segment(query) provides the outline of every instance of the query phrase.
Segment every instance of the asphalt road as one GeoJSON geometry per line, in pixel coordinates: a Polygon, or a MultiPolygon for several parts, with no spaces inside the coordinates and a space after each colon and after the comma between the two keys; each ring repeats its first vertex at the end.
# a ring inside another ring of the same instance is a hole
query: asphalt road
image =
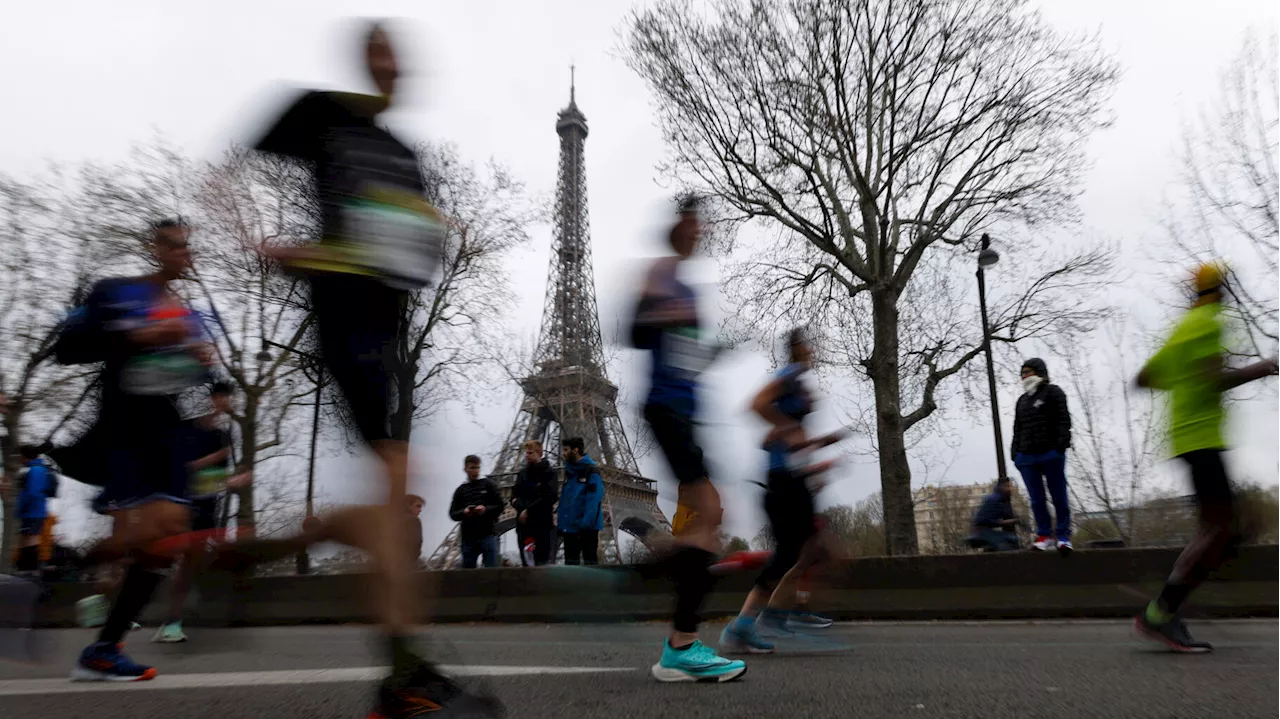
{"type": "MultiPolygon", "coordinates": [[[[1199,656],[1175,655],[1134,639],[1127,623],[1114,621],[878,624],[841,624],[829,630],[831,639],[847,646],[839,652],[799,653],[751,658],[743,680],[725,685],[662,685],[649,678],[648,668],[656,659],[663,631],[662,625],[451,625],[433,629],[442,659],[504,700],[512,717],[533,719],[659,717],[1000,717],[1004,718],[1277,717],[1277,622],[1271,619],[1194,623],[1196,636],[1216,643],[1216,653],[1199,656]]],[[[301,627],[236,630],[190,630],[191,644],[162,647],[148,643],[149,628],[132,635],[128,647],[136,660],[154,663],[162,672],[155,681],[125,685],[73,684],[64,679],[77,650],[91,635],[84,630],[56,630],[46,633],[54,661],[41,665],[0,664],[0,715],[6,719],[127,718],[239,719],[365,717],[380,662],[369,630],[356,627],[301,627]]],[[[703,640],[715,640],[719,624],[706,626],[703,640]]]]}

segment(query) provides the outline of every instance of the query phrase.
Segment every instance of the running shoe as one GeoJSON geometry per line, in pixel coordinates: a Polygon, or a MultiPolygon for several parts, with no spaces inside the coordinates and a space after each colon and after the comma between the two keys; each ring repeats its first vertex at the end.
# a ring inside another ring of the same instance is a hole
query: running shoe
{"type": "Polygon", "coordinates": [[[188,638],[183,631],[182,626],[182,622],[180,621],[167,622],[160,625],[157,630],[151,641],[155,643],[180,643],[188,641],[188,638]]]}
{"type": "Polygon", "coordinates": [[[118,682],[141,681],[153,679],[157,674],[156,669],[134,662],[123,653],[121,645],[104,642],[97,642],[85,648],[71,674],[71,681],[101,681],[118,682]]]}
{"type": "Polygon", "coordinates": [[[1032,546],[1034,551],[1045,551],[1054,546],[1053,540],[1047,536],[1043,535],[1038,535],[1032,546]]]}
{"type": "Polygon", "coordinates": [[[691,645],[683,650],[677,651],[670,646],[669,641],[664,641],[664,647],[660,661],[652,667],[651,672],[655,679],[664,682],[699,682],[714,683],[732,681],[746,672],[746,664],[740,660],[729,660],[718,655],[715,651],[697,639],[691,645]]]}
{"type": "Polygon", "coordinates": [[[1184,653],[1210,653],[1213,648],[1211,644],[1194,640],[1190,635],[1185,625],[1180,618],[1174,617],[1165,622],[1158,624],[1149,620],[1145,612],[1134,619],[1135,632],[1141,637],[1158,642],[1177,652],[1184,653]]]}
{"type": "Polygon", "coordinates": [[[743,654],[767,654],[774,652],[774,645],[761,637],[757,629],[755,620],[750,620],[739,617],[729,622],[720,636],[719,643],[721,650],[726,653],[743,654]]]}
{"type": "Polygon", "coordinates": [[[379,687],[377,707],[368,715],[367,719],[402,719],[412,717],[429,717],[433,719],[500,719],[505,716],[505,710],[500,702],[493,698],[476,696],[467,692],[451,680],[438,673],[433,667],[423,662],[400,678],[393,675],[384,680],[379,687]]]}
{"type": "Polygon", "coordinates": [[[786,626],[791,629],[796,630],[801,630],[824,629],[833,625],[833,620],[823,616],[807,612],[792,612],[787,619],[786,626]]]}
{"type": "Polygon", "coordinates": [[[89,628],[102,626],[106,621],[109,610],[109,605],[104,595],[96,594],[82,599],[76,602],[76,609],[77,621],[82,627],[89,628]]]}
{"type": "Polygon", "coordinates": [[[1073,550],[1073,546],[1071,540],[1068,538],[1059,538],[1057,541],[1057,548],[1060,554],[1065,555],[1063,556],[1070,554],[1073,550]]]}

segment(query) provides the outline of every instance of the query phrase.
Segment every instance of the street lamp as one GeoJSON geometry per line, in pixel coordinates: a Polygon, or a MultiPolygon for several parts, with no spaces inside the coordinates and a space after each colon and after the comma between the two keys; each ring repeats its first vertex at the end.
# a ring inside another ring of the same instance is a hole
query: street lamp
{"type": "MultiPolygon", "coordinates": [[[[293,353],[306,359],[316,370],[316,388],[313,412],[313,422],[310,445],[307,484],[305,504],[305,518],[310,519],[314,513],[313,505],[315,460],[320,410],[321,390],[325,384],[323,365],[321,359],[309,353],[263,339],[263,349],[259,354],[259,360],[265,355],[270,359],[266,346],[270,345],[282,350],[286,353],[293,353]]],[[[310,574],[309,550],[304,546],[296,556],[296,572],[300,575],[310,574]]]]}
{"type": "Polygon", "coordinates": [[[978,257],[977,278],[983,334],[983,347],[986,357],[987,372],[997,461],[998,477],[1001,481],[1007,479],[1007,471],[1005,459],[993,359],[991,348],[991,334],[986,303],[985,284],[985,269],[995,265],[999,260],[999,253],[990,247],[990,237],[985,232],[981,237],[981,247],[978,257]]]}

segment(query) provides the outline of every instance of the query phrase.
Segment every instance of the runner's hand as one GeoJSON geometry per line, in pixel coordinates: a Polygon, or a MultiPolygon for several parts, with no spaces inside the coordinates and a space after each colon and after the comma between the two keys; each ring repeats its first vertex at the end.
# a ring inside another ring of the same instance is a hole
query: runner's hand
{"type": "Polygon", "coordinates": [[[239,490],[249,486],[253,480],[253,471],[248,471],[228,477],[227,488],[234,490],[239,490]]]}

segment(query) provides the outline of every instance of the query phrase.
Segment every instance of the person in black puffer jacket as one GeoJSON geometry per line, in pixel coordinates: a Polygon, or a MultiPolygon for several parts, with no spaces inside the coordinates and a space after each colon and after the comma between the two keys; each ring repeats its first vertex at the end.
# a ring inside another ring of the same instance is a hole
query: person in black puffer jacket
{"type": "Polygon", "coordinates": [[[1015,465],[1024,479],[1036,525],[1036,539],[1032,548],[1042,551],[1054,545],[1055,537],[1058,550],[1065,553],[1072,550],[1070,535],[1070,515],[1065,470],[1066,454],[1071,442],[1071,422],[1066,396],[1061,388],[1049,382],[1047,368],[1043,360],[1032,357],[1024,362],[1021,369],[1023,393],[1017,401],[1011,450],[1015,465]],[[1046,484],[1053,503],[1056,526],[1051,527],[1051,520],[1047,505],[1045,489],[1046,484]]]}
{"type": "Polygon", "coordinates": [[[527,463],[519,472],[514,488],[512,506],[517,512],[517,536],[521,553],[522,566],[531,566],[524,550],[529,539],[533,542],[533,565],[541,566],[549,563],[554,557],[552,550],[555,544],[555,509],[559,496],[559,476],[543,456],[542,443],[536,440],[529,440],[522,445],[527,463]]]}

